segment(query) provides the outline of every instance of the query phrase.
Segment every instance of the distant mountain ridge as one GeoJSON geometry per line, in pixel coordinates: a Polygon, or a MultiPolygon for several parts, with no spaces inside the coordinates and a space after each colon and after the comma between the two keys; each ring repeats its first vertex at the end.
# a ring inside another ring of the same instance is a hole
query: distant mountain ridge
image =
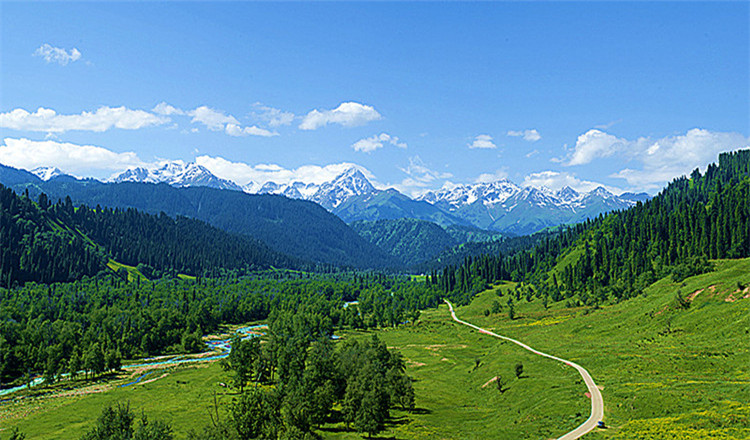
{"type": "Polygon", "coordinates": [[[182,216],[200,220],[227,232],[246,235],[263,242],[274,250],[301,260],[329,265],[365,268],[383,268],[396,266],[397,262],[387,254],[363,239],[339,218],[315,203],[273,195],[252,195],[237,191],[230,191],[198,186],[180,188],[162,183],[157,184],[134,182],[106,183],[92,179],[80,180],[66,175],[58,176],[46,181],[29,172],[0,165],[0,182],[20,193],[28,190],[34,200],[43,192],[53,201],[70,197],[74,205],[84,204],[92,207],[133,208],[147,213],[158,214],[162,212],[172,217],[182,216]]]}
{"type": "Polygon", "coordinates": [[[159,168],[147,168],[141,167],[128,169],[109,180],[114,183],[129,182],[154,183],[166,183],[173,186],[180,187],[202,186],[219,189],[225,189],[239,191],[243,191],[243,188],[231,181],[217,177],[206,168],[195,163],[188,163],[186,164],[181,161],[164,162],[159,168]]]}
{"type": "MultiPolygon", "coordinates": [[[[506,179],[483,183],[448,185],[436,191],[430,191],[414,199],[394,189],[377,189],[360,169],[353,165],[330,181],[321,184],[296,181],[285,185],[270,181],[261,184],[250,182],[243,186],[218,177],[201,165],[179,161],[163,162],[156,168],[131,168],[112,178],[110,182],[164,183],[177,187],[205,187],[256,194],[270,194],[317,203],[346,222],[388,220],[407,218],[434,222],[444,227],[450,225],[471,226],[485,230],[492,230],[515,235],[525,235],[563,224],[577,223],[610,211],[625,209],[650,199],[647,193],[624,193],[618,196],[600,186],[589,192],[579,192],[568,186],[556,191],[541,187],[522,187],[506,179]]],[[[41,168],[33,171],[44,181],[65,177],[58,169],[41,168]]]]}

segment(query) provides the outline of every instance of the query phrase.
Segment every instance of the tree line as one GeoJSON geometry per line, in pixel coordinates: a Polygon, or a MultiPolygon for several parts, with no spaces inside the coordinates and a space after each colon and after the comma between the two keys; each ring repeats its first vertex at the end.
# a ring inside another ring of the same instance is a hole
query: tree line
{"type": "Polygon", "coordinates": [[[33,283],[10,289],[0,288],[0,385],[30,381],[33,377],[42,375],[51,383],[65,374],[75,376],[82,372],[89,376],[99,375],[118,367],[123,359],[172,353],[196,352],[204,349],[201,337],[218,329],[220,324],[234,324],[269,319],[274,311],[295,309],[304,304],[324,323],[328,335],[336,328],[363,329],[396,325],[413,319],[417,310],[438,305],[442,292],[406,278],[367,273],[345,273],[330,275],[275,271],[237,278],[167,279],[126,281],[111,272],[73,282],[45,285],[33,283]],[[345,308],[346,301],[361,301],[345,308]]]}
{"type": "Polygon", "coordinates": [[[690,176],[676,179],[657,196],[628,210],[613,212],[565,229],[555,236],[545,238],[533,248],[508,255],[497,254],[468,257],[459,265],[433,271],[428,277],[428,283],[465,302],[487,284],[499,280],[521,281],[527,283],[536,296],[558,301],[577,295],[585,304],[596,304],[607,299],[622,300],[637,295],[648,285],[660,278],[671,275],[678,280],[710,270],[709,259],[750,257],[750,149],[720,155],[718,164],[710,164],[703,174],[697,168],[690,176]]]}

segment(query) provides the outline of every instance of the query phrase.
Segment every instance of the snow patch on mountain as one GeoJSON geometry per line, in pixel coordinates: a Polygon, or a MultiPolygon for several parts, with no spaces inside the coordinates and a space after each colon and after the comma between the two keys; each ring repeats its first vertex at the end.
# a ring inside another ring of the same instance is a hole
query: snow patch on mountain
{"type": "Polygon", "coordinates": [[[29,171],[33,174],[40,178],[41,180],[46,181],[58,176],[65,175],[62,171],[55,167],[39,167],[29,171]]]}
{"type": "Polygon", "coordinates": [[[195,163],[185,163],[182,161],[169,161],[163,163],[159,166],[152,168],[137,167],[128,169],[109,180],[112,182],[133,182],[156,183],[166,183],[173,186],[180,187],[202,186],[220,189],[226,189],[240,191],[244,191],[240,186],[228,180],[219,178],[204,167],[195,163]]]}

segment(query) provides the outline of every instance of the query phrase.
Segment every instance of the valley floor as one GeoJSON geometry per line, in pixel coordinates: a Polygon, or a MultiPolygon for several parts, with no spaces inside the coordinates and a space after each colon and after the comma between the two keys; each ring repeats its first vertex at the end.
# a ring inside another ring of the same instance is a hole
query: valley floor
{"type": "MultiPolygon", "coordinates": [[[[750,439],[750,388],[749,353],[750,313],[750,260],[716,261],[716,271],[675,283],[666,278],[649,287],[641,297],[596,309],[566,308],[559,302],[546,311],[539,300],[515,300],[516,319],[508,319],[506,301],[515,284],[502,283],[480,294],[467,306],[456,308],[459,317],[489,330],[518,339],[542,351],[571,360],[585,367],[602,388],[607,428],[595,430],[583,438],[624,439],[750,439]],[[677,290],[691,302],[688,309],[677,306],[677,290]],[[503,306],[502,314],[489,313],[495,300],[503,306]]],[[[452,321],[446,304],[436,309],[424,311],[416,324],[376,332],[390,347],[400,349],[407,362],[407,373],[414,378],[417,410],[411,413],[396,411],[380,438],[417,439],[543,439],[556,438],[580,425],[590,414],[590,402],[585,385],[575,370],[557,362],[534,355],[511,343],[496,340],[452,321]],[[523,363],[523,374],[516,378],[515,365],[523,363]],[[507,391],[498,392],[497,377],[507,391]]],[[[104,404],[126,399],[137,412],[144,411],[153,419],[170,420],[179,438],[190,429],[210,423],[209,414],[215,394],[220,405],[231,401],[233,393],[218,384],[229,380],[215,361],[196,365],[178,365],[156,373],[140,383],[120,389],[108,381],[67,392],[63,381],[53,394],[42,388],[35,391],[36,397],[0,403],[0,425],[4,428],[18,426],[31,439],[78,438],[92,423],[104,404]]],[[[356,439],[362,436],[344,430],[343,424],[328,424],[318,432],[326,439],[356,439]]],[[[343,332],[343,338],[368,337],[368,332],[343,332]]]]}

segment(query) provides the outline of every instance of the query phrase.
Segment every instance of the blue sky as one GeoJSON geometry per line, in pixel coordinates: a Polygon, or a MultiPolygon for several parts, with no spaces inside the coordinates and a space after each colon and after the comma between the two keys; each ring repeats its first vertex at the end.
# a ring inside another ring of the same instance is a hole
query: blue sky
{"type": "Polygon", "coordinates": [[[361,165],[375,182],[415,194],[447,184],[507,178],[519,184],[546,185],[555,189],[567,184],[583,191],[602,184],[614,190],[656,191],[672,178],[715,160],[718,153],[750,145],[749,5],[745,2],[721,3],[291,3],[195,2],[79,3],[0,3],[0,162],[16,167],[55,166],[75,175],[104,178],[132,166],[153,166],[161,160],[198,161],[216,174],[243,184],[252,181],[327,180],[349,164],[361,165]]]}

